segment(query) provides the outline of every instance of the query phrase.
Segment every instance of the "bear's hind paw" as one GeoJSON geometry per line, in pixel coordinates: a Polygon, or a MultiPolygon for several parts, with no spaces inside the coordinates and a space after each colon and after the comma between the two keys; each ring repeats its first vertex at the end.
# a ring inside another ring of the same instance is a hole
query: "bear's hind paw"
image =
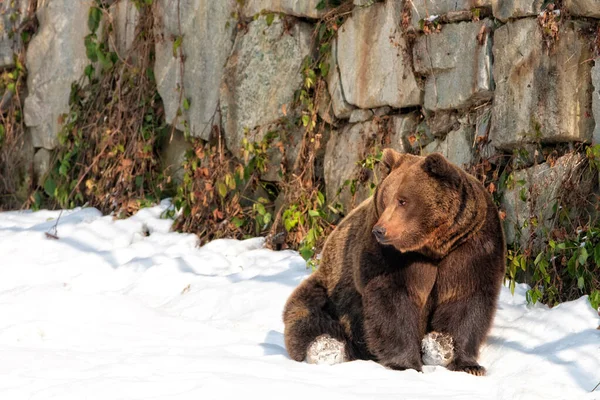
{"type": "Polygon", "coordinates": [[[347,360],[344,343],[337,340],[328,335],[321,335],[314,340],[308,347],[307,351],[306,362],[310,364],[321,364],[332,365],[342,363],[347,360]]]}
{"type": "Polygon", "coordinates": [[[421,346],[423,364],[428,365],[439,365],[445,367],[454,359],[454,349],[453,340],[451,336],[447,334],[438,332],[430,332],[423,338],[421,346]]]}

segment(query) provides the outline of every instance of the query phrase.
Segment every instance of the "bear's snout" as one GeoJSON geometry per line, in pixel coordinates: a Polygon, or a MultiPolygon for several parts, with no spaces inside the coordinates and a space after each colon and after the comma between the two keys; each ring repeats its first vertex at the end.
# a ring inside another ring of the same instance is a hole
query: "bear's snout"
{"type": "Polygon", "coordinates": [[[382,242],[385,240],[386,230],[383,226],[376,225],[373,229],[372,232],[378,242],[382,242]]]}

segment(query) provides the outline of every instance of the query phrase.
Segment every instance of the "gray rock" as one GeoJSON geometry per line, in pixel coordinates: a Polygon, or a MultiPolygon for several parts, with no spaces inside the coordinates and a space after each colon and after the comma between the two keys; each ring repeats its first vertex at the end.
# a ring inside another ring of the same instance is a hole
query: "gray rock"
{"type": "Polygon", "coordinates": [[[349,119],[349,123],[353,123],[362,122],[366,121],[372,118],[374,115],[373,111],[369,110],[361,109],[356,109],[352,111],[352,112],[349,119]]]}
{"type": "Polygon", "coordinates": [[[190,141],[186,140],[183,133],[177,130],[174,130],[173,135],[169,135],[162,140],[160,156],[161,160],[161,167],[166,176],[170,177],[174,182],[179,183],[183,182],[184,172],[183,164],[185,160],[185,153],[192,148],[190,141]]]}
{"type": "Polygon", "coordinates": [[[337,126],[337,121],[333,109],[333,103],[330,95],[328,90],[326,86],[322,86],[317,89],[319,91],[317,101],[317,107],[319,116],[326,122],[329,124],[337,126]]]}
{"type": "Polygon", "coordinates": [[[9,68],[14,66],[14,55],[18,53],[22,48],[21,36],[17,31],[20,26],[24,21],[27,16],[32,0],[13,0],[11,1],[4,1],[0,2],[0,68],[9,68]]]}
{"type": "Polygon", "coordinates": [[[269,27],[264,16],[248,24],[248,33],[239,33],[236,39],[233,52],[227,63],[220,92],[222,118],[227,146],[234,154],[238,154],[246,130],[251,134],[250,140],[261,140],[265,133],[265,129],[253,132],[255,128],[269,125],[293,115],[292,104],[295,91],[299,89],[302,81],[301,66],[304,59],[311,51],[311,40],[312,28],[309,24],[297,21],[287,31],[283,21],[276,17],[269,27]]]}
{"type": "MultiPolygon", "coordinates": [[[[422,120],[423,121],[418,122],[411,135],[407,136],[405,143],[406,152],[417,154],[420,154],[423,149],[428,145],[433,142],[436,138],[431,131],[426,121],[422,120]]],[[[421,120],[418,117],[417,120],[421,120]]]]}
{"type": "Polygon", "coordinates": [[[320,1],[321,0],[245,0],[245,4],[243,10],[243,15],[246,19],[252,17],[264,11],[269,12],[282,13],[299,17],[303,17],[317,19],[323,16],[328,11],[327,9],[319,10],[316,8],[320,1]]]}
{"type": "Polygon", "coordinates": [[[542,11],[542,7],[544,3],[544,0],[492,0],[493,16],[503,22],[505,22],[512,18],[519,18],[529,16],[534,16],[538,14],[542,11]]]}
{"type": "Polygon", "coordinates": [[[462,168],[466,168],[472,165],[474,153],[474,132],[472,128],[468,126],[463,126],[459,129],[451,132],[443,139],[437,139],[430,143],[422,150],[421,155],[427,155],[436,152],[438,152],[445,156],[451,162],[462,168]]]}
{"type": "Polygon", "coordinates": [[[439,111],[434,113],[430,113],[426,118],[426,122],[432,134],[437,137],[443,137],[449,132],[454,129],[456,129],[461,125],[458,121],[458,114],[453,111],[439,111]]]}
{"type": "Polygon", "coordinates": [[[359,162],[366,157],[368,139],[376,136],[379,126],[376,122],[370,121],[353,125],[348,125],[341,130],[332,132],[331,136],[327,143],[324,161],[324,168],[327,202],[332,203],[339,202],[343,207],[346,214],[371,195],[367,182],[371,176],[362,177],[363,172],[359,162]]]}
{"type": "Polygon", "coordinates": [[[489,136],[491,125],[491,105],[479,108],[478,110],[475,110],[473,118],[475,122],[475,147],[476,159],[478,155],[481,159],[489,161],[492,164],[497,164],[505,159],[504,158],[503,154],[499,151],[490,143],[489,136]]]}
{"type": "Polygon", "coordinates": [[[340,74],[339,66],[337,61],[338,57],[338,51],[337,42],[335,38],[332,42],[332,47],[330,61],[330,67],[327,79],[327,85],[331,98],[333,111],[336,117],[340,119],[348,119],[352,111],[355,107],[347,102],[342,85],[340,74]]]}
{"type": "Polygon", "coordinates": [[[344,208],[344,212],[349,212],[372,194],[373,184],[378,183],[381,177],[381,170],[378,166],[373,170],[361,167],[360,163],[374,154],[375,150],[381,150],[385,147],[390,147],[400,152],[406,152],[408,147],[408,137],[414,134],[418,123],[418,113],[413,113],[405,115],[397,115],[375,119],[367,122],[352,125],[348,125],[341,130],[332,132],[331,136],[327,143],[324,159],[324,173],[328,203],[339,202],[344,208]]]}
{"type": "Polygon", "coordinates": [[[338,31],[338,60],[345,97],[348,102],[360,108],[375,108],[388,105],[397,108],[421,105],[421,93],[408,62],[406,41],[401,31],[401,2],[388,1],[384,3],[377,3],[370,7],[354,9],[353,13],[338,31]]]}
{"type": "Polygon", "coordinates": [[[35,147],[54,148],[58,145],[57,135],[61,128],[59,117],[69,111],[69,98],[71,90],[71,84],[82,76],[85,68],[89,63],[84,44],[84,38],[89,32],[87,21],[91,2],[66,0],[55,0],[39,3],[36,14],[39,21],[39,28],[29,44],[26,56],[26,66],[28,70],[27,85],[29,93],[24,103],[24,117],[26,125],[31,128],[32,140],[35,147]]]}
{"type": "Polygon", "coordinates": [[[417,134],[419,119],[419,114],[415,112],[403,115],[393,115],[389,117],[388,127],[389,137],[389,144],[388,146],[402,153],[412,152],[412,147],[411,142],[414,144],[417,140],[417,134]]]}
{"type": "Polygon", "coordinates": [[[492,75],[492,41],[490,32],[493,25],[491,21],[486,19],[478,22],[467,22],[445,25],[441,33],[424,35],[418,38],[413,49],[415,70],[416,72],[427,76],[424,105],[427,110],[442,110],[466,108],[478,102],[486,101],[492,98],[494,85],[492,75]]]}
{"type": "Polygon", "coordinates": [[[592,82],[594,89],[592,96],[592,104],[593,112],[595,123],[595,128],[593,134],[593,144],[600,144],[600,58],[595,60],[596,64],[591,71],[592,78],[592,82]]]}
{"type": "Polygon", "coordinates": [[[597,0],[564,0],[563,4],[563,8],[567,10],[571,16],[579,16],[596,18],[600,18],[600,2],[597,0]]]}
{"type": "Polygon", "coordinates": [[[126,58],[135,37],[135,31],[139,18],[139,12],[132,0],[120,0],[112,5],[109,10],[112,18],[114,31],[114,45],[113,49],[119,54],[121,58],[126,58]]]}
{"type": "Polygon", "coordinates": [[[11,15],[6,12],[11,10],[4,10],[9,7],[7,2],[0,5],[0,68],[12,67],[14,63],[13,40],[9,38],[9,33],[12,29],[9,15],[11,15]],[[5,14],[1,14],[2,11],[5,14]]]}
{"type": "Polygon", "coordinates": [[[284,170],[289,171],[293,169],[297,157],[299,153],[303,138],[304,128],[300,128],[288,122],[287,124],[279,124],[275,126],[265,127],[256,133],[262,137],[263,132],[277,132],[278,135],[273,139],[268,152],[269,160],[266,171],[261,173],[261,179],[272,182],[279,182],[283,179],[284,170]],[[277,145],[281,142],[281,146],[277,145]]]}
{"type": "Polygon", "coordinates": [[[176,119],[178,110],[182,110],[182,117],[178,118],[176,126],[184,132],[183,119],[188,122],[191,135],[207,140],[210,136],[212,125],[218,125],[219,118],[217,111],[219,99],[219,87],[224,71],[224,67],[233,46],[233,35],[236,22],[231,16],[236,4],[235,0],[180,0],[177,8],[171,0],[157,0],[156,5],[156,32],[162,39],[157,41],[156,48],[155,74],[159,93],[164,103],[167,122],[173,124],[176,119]],[[181,35],[183,36],[181,48],[185,56],[183,76],[179,56],[174,57],[174,40],[181,35]],[[189,111],[184,109],[183,102],[186,97],[189,102],[189,111]],[[179,92],[182,85],[185,93],[179,92]]]}
{"type": "Polygon", "coordinates": [[[369,6],[375,3],[378,0],[353,0],[353,4],[356,6],[365,7],[365,6],[369,6]]]}
{"type": "Polygon", "coordinates": [[[523,169],[531,167],[535,165],[544,163],[545,161],[541,146],[534,144],[525,144],[520,147],[513,150],[511,161],[513,169],[523,169]]]}
{"type": "Polygon", "coordinates": [[[376,108],[378,109],[373,110],[375,116],[379,116],[380,117],[388,114],[392,111],[391,107],[387,106],[383,106],[385,107],[376,108]]]}
{"type": "Polygon", "coordinates": [[[494,74],[496,86],[490,137],[493,145],[501,149],[511,149],[527,142],[538,142],[547,143],[573,141],[591,141],[594,124],[591,107],[591,65],[589,61],[592,57],[588,43],[576,30],[577,22],[567,20],[562,27],[559,39],[554,50],[549,55],[544,49],[541,29],[536,19],[524,19],[509,23],[496,31],[494,39],[494,74]]]}
{"type": "Polygon", "coordinates": [[[469,11],[475,8],[485,7],[490,8],[493,0],[412,0],[410,9],[411,13],[411,23],[413,28],[418,29],[420,28],[420,21],[432,17],[446,15],[446,14],[464,11],[469,11]]]}
{"type": "Polygon", "coordinates": [[[33,165],[35,177],[37,185],[43,186],[43,184],[46,173],[49,171],[51,162],[52,152],[49,150],[42,148],[35,152],[33,159],[33,165]]]}
{"type": "Polygon", "coordinates": [[[507,242],[519,244],[523,250],[530,246],[535,250],[539,248],[543,239],[548,235],[550,229],[559,227],[559,221],[555,219],[557,214],[556,210],[560,207],[567,213],[570,219],[569,224],[576,227],[578,223],[577,218],[586,218],[586,211],[585,207],[597,179],[585,162],[585,156],[575,153],[570,153],[555,160],[554,164],[545,163],[526,169],[513,172],[507,183],[507,187],[503,195],[501,207],[506,213],[504,225],[507,242]]]}

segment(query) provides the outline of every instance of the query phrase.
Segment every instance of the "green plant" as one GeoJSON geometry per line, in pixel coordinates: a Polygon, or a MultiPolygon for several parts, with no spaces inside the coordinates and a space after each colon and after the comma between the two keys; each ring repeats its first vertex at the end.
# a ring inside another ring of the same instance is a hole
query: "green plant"
{"type": "MultiPolygon", "coordinates": [[[[527,293],[527,300],[532,303],[542,302],[551,306],[586,295],[594,308],[600,307],[600,225],[597,212],[600,206],[598,197],[591,199],[586,198],[583,206],[594,206],[596,211],[585,218],[573,219],[568,204],[561,201],[563,194],[558,193],[554,202],[548,205],[552,210],[554,224],[549,228],[538,231],[538,243],[534,248],[529,244],[524,248],[517,244],[511,245],[508,254],[507,278],[513,291],[515,281],[519,279],[528,282],[532,288],[527,293]]],[[[599,170],[600,145],[586,146],[585,151],[592,174],[597,175],[599,170]]],[[[524,181],[515,181],[514,174],[509,174],[506,180],[506,186],[513,189],[518,189],[518,185],[524,186],[524,181]]],[[[537,216],[533,215],[523,223],[524,227],[537,228],[540,223],[537,216]]],[[[524,191],[524,187],[517,191],[521,201],[538,201],[524,191]]],[[[569,183],[567,183],[564,190],[569,190],[569,183]]],[[[517,235],[517,243],[522,239],[517,235]]]]}
{"type": "MultiPolygon", "coordinates": [[[[229,153],[221,142],[214,144],[195,138],[188,138],[193,147],[185,155],[183,181],[173,199],[173,204],[179,213],[175,220],[175,230],[196,233],[202,243],[224,237],[242,238],[265,234],[272,220],[273,198],[259,197],[257,201],[252,199],[253,193],[261,186],[260,175],[267,169],[268,151],[272,142],[278,137],[271,132],[258,142],[253,142],[244,138],[241,161],[229,153]]],[[[171,211],[168,217],[175,217],[175,213],[171,211]]]]}
{"type": "Polygon", "coordinates": [[[540,301],[551,305],[555,305],[563,301],[575,299],[587,293],[593,307],[597,309],[600,304],[600,227],[591,227],[566,237],[560,241],[549,240],[547,247],[538,253],[532,264],[533,274],[533,282],[532,289],[528,291],[528,300],[534,303],[540,301]]]}
{"type": "Polygon", "coordinates": [[[24,16],[15,11],[9,16],[9,23],[3,27],[10,40],[17,40],[19,33],[22,45],[17,53],[13,55],[14,66],[0,70],[0,210],[17,208],[21,206],[30,207],[33,201],[32,195],[35,178],[27,168],[28,158],[26,151],[27,147],[27,139],[23,108],[27,74],[25,66],[25,52],[31,38],[37,27],[34,7],[31,3],[24,16]]]}

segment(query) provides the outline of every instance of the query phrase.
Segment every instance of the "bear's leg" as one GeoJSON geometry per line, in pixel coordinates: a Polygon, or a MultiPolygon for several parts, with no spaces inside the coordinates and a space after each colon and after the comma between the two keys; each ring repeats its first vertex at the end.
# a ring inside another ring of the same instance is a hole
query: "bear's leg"
{"type": "Polygon", "coordinates": [[[284,326],[284,336],[286,348],[291,358],[300,362],[307,359],[307,350],[312,349],[307,361],[314,363],[332,363],[338,361],[348,361],[350,357],[349,345],[346,339],[342,325],[325,310],[327,302],[327,293],[325,288],[321,283],[317,272],[301,283],[292,294],[285,305],[283,314],[284,326]],[[333,354],[337,348],[343,349],[343,354],[333,354]]]}
{"type": "Polygon", "coordinates": [[[394,273],[375,277],[365,287],[363,293],[363,300],[366,340],[370,351],[375,355],[378,362],[391,369],[403,370],[408,369],[422,370],[421,341],[425,334],[426,308],[428,298],[436,278],[436,270],[434,266],[415,263],[394,273]]]}
{"type": "Polygon", "coordinates": [[[495,308],[493,295],[487,298],[481,295],[474,295],[464,298],[445,302],[437,305],[432,315],[431,324],[431,330],[447,333],[453,338],[454,346],[454,358],[447,368],[456,371],[463,371],[477,376],[485,375],[486,371],[477,361],[481,345],[484,341],[492,321],[495,308]]]}

